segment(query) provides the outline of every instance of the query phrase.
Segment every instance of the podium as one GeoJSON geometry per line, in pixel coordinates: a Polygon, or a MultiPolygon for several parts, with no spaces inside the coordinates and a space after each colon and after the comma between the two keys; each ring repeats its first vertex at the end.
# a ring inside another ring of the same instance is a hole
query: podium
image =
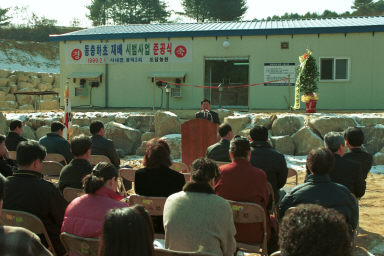
{"type": "Polygon", "coordinates": [[[207,120],[203,119],[193,119],[186,122],[181,125],[181,137],[182,147],[182,162],[190,166],[192,162],[196,159],[200,157],[204,157],[206,152],[207,147],[219,141],[219,138],[217,134],[218,125],[207,120]]]}

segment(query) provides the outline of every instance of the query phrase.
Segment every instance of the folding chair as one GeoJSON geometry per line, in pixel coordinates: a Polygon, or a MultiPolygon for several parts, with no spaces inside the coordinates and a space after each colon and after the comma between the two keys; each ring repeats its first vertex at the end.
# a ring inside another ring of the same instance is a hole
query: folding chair
{"type": "Polygon", "coordinates": [[[208,256],[212,255],[213,256],[213,254],[211,254],[200,252],[185,252],[170,250],[169,249],[155,248],[155,255],[158,256],[193,256],[197,255],[202,256],[208,256]]]}
{"type": "Polygon", "coordinates": [[[185,181],[186,183],[191,181],[191,173],[181,173],[184,175],[185,181]]]}
{"type": "Polygon", "coordinates": [[[64,166],[60,163],[55,161],[43,161],[43,164],[41,172],[44,176],[52,177],[58,177],[60,174],[61,170],[63,167],[64,166]]]}
{"type": "Polygon", "coordinates": [[[291,168],[289,168],[288,171],[288,178],[295,176],[295,183],[293,184],[298,185],[298,175],[297,171],[291,168]]]}
{"type": "Polygon", "coordinates": [[[171,164],[170,169],[172,169],[178,172],[185,173],[191,172],[190,171],[188,165],[184,164],[186,163],[178,162],[172,162],[172,166],[171,164]]]}
{"type": "Polygon", "coordinates": [[[267,186],[268,190],[269,198],[272,198],[272,208],[271,210],[274,215],[277,220],[278,216],[278,208],[275,200],[275,196],[272,185],[268,182],[267,186]]]}
{"type": "Polygon", "coordinates": [[[8,153],[9,159],[14,160],[16,160],[16,151],[8,151],[8,153]]]}
{"type": "Polygon", "coordinates": [[[269,256],[281,256],[281,252],[279,251],[277,251],[273,253],[269,256]]]}
{"type": "Polygon", "coordinates": [[[110,159],[107,156],[103,155],[90,155],[89,160],[90,164],[94,166],[96,165],[100,162],[104,162],[111,163],[110,159]]]}
{"type": "Polygon", "coordinates": [[[45,238],[48,245],[48,249],[56,256],[53,245],[51,241],[44,225],[40,219],[36,216],[30,213],[22,211],[11,210],[3,209],[1,214],[0,219],[3,225],[22,227],[27,229],[36,234],[42,234],[45,238]]]}
{"type": "Polygon", "coordinates": [[[88,238],[76,236],[65,232],[64,232],[60,234],[60,239],[63,245],[67,252],[68,255],[70,251],[71,253],[76,256],[96,256],[98,255],[98,251],[99,245],[100,240],[95,238],[88,238]]]}
{"type": "Polygon", "coordinates": [[[233,213],[234,223],[262,223],[263,231],[263,241],[259,244],[252,244],[237,242],[237,248],[243,251],[250,252],[255,253],[253,252],[259,253],[262,255],[268,255],[267,246],[267,226],[266,215],[264,209],[259,205],[255,203],[241,202],[232,201],[228,200],[231,206],[233,213]]]}
{"type": "Polygon", "coordinates": [[[63,191],[63,195],[64,199],[68,202],[71,202],[72,200],[85,194],[84,190],[70,187],[65,187],[63,191]]]}
{"type": "MultiPolygon", "coordinates": [[[[129,197],[128,202],[130,206],[138,204],[144,206],[145,208],[151,216],[161,216],[163,215],[164,205],[167,198],[165,197],[150,197],[133,194],[129,197]]],[[[164,234],[155,234],[155,238],[160,239],[164,239],[164,234]]]]}
{"type": "Polygon", "coordinates": [[[120,169],[119,170],[119,176],[126,180],[131,181],[129,182],[134,182],[135,180],[135,175],[136,169],[128,168],[122,168],[120,169]]]}
{"type": "Polygon", "coordinates": [[[68,164],[67,163],[64,156],[60,154],[52,153],[48,153],[45,158],[44,160],[47,161],[55,161],[60,163],[63,162],[64,164],[68,164]]]}

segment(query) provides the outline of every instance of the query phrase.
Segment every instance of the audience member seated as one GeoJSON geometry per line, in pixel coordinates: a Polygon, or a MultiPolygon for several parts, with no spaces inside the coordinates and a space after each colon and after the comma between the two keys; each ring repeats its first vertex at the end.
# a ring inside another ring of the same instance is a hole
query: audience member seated
{"type": "Polygon", "coordinates": [[[202,110],[198,112],[195,113],[195,118],[204,119],[205,119],[212,122],[217,124],[220,125],[220,122],[218,114],[215,112],[210,110],[211,108],[210,101],[207,99],[203,99],[201,102],[201,106],[202,110]]]}
{"type": "Polygon", "coordinates": [[[7,136],[5,140],[5,144],[7,149],[10,151],[16,151],[17,146],[20,142],[25,141],[27,141],[28,140],[21,136],[21,135],[23,131],[23,125],[21,121],[19,120],[12,120],[10,124],[10,131],[7,136]]]}
{"type": "Polygon", "coordinates": [[[11,176],[15,170],[17,168],[13,165],[13,161],[10,160],[8,155],[8,151],[5,145],[5,137],[4,135],[0,135],[0,174],[1,174],[6,177],[11,176]]]}
{"type": "Polygon", "coordinates": [[[104,137],[105,135],[104,126],[102,122],[100,121],[93,121],[90,125],[90,131],[92,135],[91,137],[92,143],[91,155],[104,155],[108,157],[113,164],[114,164],[116,168],[119,168],[120,164],[120,159],[118,154],[116,151],[113,141],[104,137]]]}
{"type": "Polygon", "coordinates": [[[282,256],[287,256],[352,256],[351,239],[349,234],[347,225],[343,216],[333,209],[328,209],[318,205],[308,204],[304,205],[301,205],[294,209],[284,217],[280,227],[279,238],[279,244],[282,256]]]}
{"type": "MultiPolygon", "coordinates": [[[[255,167],[249,162],[250,154],[250,144],[248,140],[239,136],[235,136],[230,145],[230,154],[232,161],[232,163],[220,166],[221,175],[215,186],[216,194],[228,200],[256,203],[263,207],[266,213],[268,236],[269,239],[271,236],[271,221],[267,209],[269,197],[267,185],[268,182],[266,174],[260,169],[255,167]]],[[[236,241],[248,243],[257,243],[261,242],[263,238],[262,226],[261,222],[256,224],[235,224],[237,232],[236,233],[236,241]]],[[[272,238],[268,247],[272,252],[277,246],[277,242],[272,238]]]]}
{"type": "Polygon", "coordinates": [[[70,146],[69,142],[65,139],[63,137],[63,129],[66,127],[60,122],[56,121],[51,123],[51,133],[49,133],[40,139],[39,142],[42,145],[46,148],[47,153],[55,153],[64,156],[66,163],[69,163],[72,159],[73,158],[72,154],[70,150],[70,146]]]}
{"type": "Polygon", "coordinates": [[[91,152],[91,147],[92,143],[90,137],[83,135],[74,137],[71,141],[71,149],[73,156],[74,154],[74,159],[67,165],[63,167],[60,174],[59,181],[59,188],[61,193],[65,187],[69,187],[81,189],[82,187],[82,178],[91,173],[92,167],[89,161],[89,157],[91,152]]]}
{"type": "MultiPolygon", "coordinates": [[[[17,163],[20,169],[15,171],[13,175],[7,178],[6,185],[5,196],[3,208],[12,210],[25,211],[35,215],[43,222],[50,238],[52,242],[57,255],[61,255],[65,254],[65,250],[60,241],[60,228],[62,223],[65,210],[67,203],[60,193],[55,184],[48,181],[44,180],[41,173],[42,165],[44,159],[46,155],[46,151],[41,145],[34,141],[22,141],[17,148],[17,163]]],[[[41,237],[43,244],[46,240],[41,237]]]]}
{"type": "Polygon", "coordinates": [[[272,186],[275,196],[275,200],[279,201],[280,197],[279,190],[284,187],[286,183],[288,172],[286,161],[284,155],[278,152],[272,148],[268,142],[268,130],[263,126],[255,126],[250,130],[251,146],[251,156],[250,161],[252,165],[263,170],[266,173],[268,181],[272,186]]]}
{"type": "Polygon", "coordinates": [[[86,194],[73,200],[68,206],[65,212],[64,219],[62,226],[61,231],[83,237],[98,237],[101,235],[104,218],[108,211],[115,208],[128,207],[128,205],[119,201],[124,198],[117,193],[118,183],[118,171],[112,163],[101,162],[94,167],[91,174],[86,175],[83,180],[83,186],[86,194]]]}
{"type": "Polygon", "coordinates": [[[332,151],[335,158],[335,162],[333,168],[330,173],[330,177],[333,182],[339,183],[345,186],[354,194],[356,198],[360,198],[365,194],[366,184],[364,176],[359,162],[352,161],[343,157],[345,150],[345,142],[343,137],[340,133],[332,132],[328,132],[324,137],[324,141],[325,147],[332,151]]]}
{"type": "Polygon", "coordinates": [[[215,181],[220,175],[216,164],[209,159],[199,158],[192,163],[191,181],[186,184],[181,192],[169,196],[165,204],[164,211],[165,247],[172,250],[193,252],[196,251],[213,255],[222,255],[233,256],[236,249],[236,242],[234,238],[236,231],[233,221],[232,209],[228,202],[224,199],[216,195],[213,188],[215,181]]]}
{"type": "MultiPolygon", "coordinates": [[[[32,232],[26,229],[20,227],[4,226],[0,225],[0,255],[9,255],[38,256],[51,256],[52,254],[42,245],[38,236],[32,232]]],[[[5,187],[5,183],[6,179],[0,174],[0,216],[4,197],[5,187]]]]}
{"type": "Polygon", "coordinates": [[[154,239],[154,232],[150,217],[143,206],[139,205],[136,205],[128,208],[121,208],[110,210],[105,219],[101,244],[100,249],[100,256],[119,256],[123,255],[136,256],[155,256],[153,243],[154,239]]]}
{"type": "Polygon", "coordinates": [[[356,200],[350,191],[345,186],[331,181],[329,175],[334,163],[334,154],[329,150],[325,148],[319,148],[310,151],[307,157],[307,170],[311,173],[307,178],[305,182],[293,188],[282,200],[280,206],[280,217],[283,217],[287,209],[294,207],[300,204],[318,204],[327,208],[333,208],[345,216],[346,220],[350,227],[351,232],[357,227],[358,219],[358,208],[356,200]]]}
{"type": "Polygon", "coordinates": [[[221,138],[222,139],[218,142],[208,147],[206,153],[206,157],[213,160],[217,161],[226,162],[230,162],[229,149],[230,145],[230,141],[233,137],[233,134],[232,129],[230,125],[226,123],[219,125],[218,133],[221,138]]]}
{"type": "MultiPolygon", "coordinates": [[[[170,151],[169,147],[166,141],[154,138],[147,142],[146,150],[143,161],[145,167],[136,171],[135,176],[134,189],[136,194],[145,196],[166,197],[177,192],[181,191],[185,183],[184,175],[169,168],[171,166],[170,151]]],[[[153,222],[156,234],[164,232],[162,219],[161,215],[153,218],[153,222]]]]}
{"type": "Polygon", "coordinates": [[[345,153],[343,157],[343,158],[355,161],[360,163],[362,170],[363,174],[363,178],[366,179],[369,172],[372,166],[373,159],[372,155],[362,150],[361,147],[364,141],[364,136],[363,132],[361,128],[355,127],[348,127],[344,132],[344,138],[347,146],[349,150],[349,152],[345,153]]]}

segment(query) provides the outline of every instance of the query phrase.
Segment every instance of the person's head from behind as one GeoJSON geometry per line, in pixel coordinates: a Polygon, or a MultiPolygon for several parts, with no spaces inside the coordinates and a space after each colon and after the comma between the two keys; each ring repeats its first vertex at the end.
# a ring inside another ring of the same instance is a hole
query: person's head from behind
{"type": "Polygon", "coordinates": [[[51,127],[51,131],[52,133],[56,133],[60,135],[61,136],[63,135],[63,131],[65,127],[62,123],[58,121],[54,121],[53,123],[52,121],[51,127]]]}
{"type": "Polygon", "coordinates": [[[252,141],[267,141],[268,139],[268,129],[266,127],[259,125],[255,125],[250,131],[250,136],[252,141]]]}
{"type": "Polygon", "coordinates": [[[233,134],[231,126],[227,123],[224,123],[219,126],[218,131],[220,137],[225,139],[230,140],[233,138],[233,134]]]}
{"type": "Polygon", "coordinates": [[[23,125],[21,121],[19,120],[14,120],[10,122],[10,131],[17,133],[17,134],[21,135],[21,134],[23,130],[23,125]]]}
{"type": "Polygon", "coordinates": [[[245,159],[249,160],[250,154],[250,144],[248,140],[248,139],[245,138],[238,135],[237,135],[231,140],[230,145],[229,153],[232,160],[241,159],[245,159]]]}
{"type": "Polygon", "coordinates": [[[215,162],[207,158],[199,158],[195,160],[194,160],[191,166],[192,168],[191,174],[191,178],[192,182],[197,183],[209,184],[212,188],[214,186],[215,182],[219,179],[220,175],[220,173],[218,167],[215,162]]]}
{"type": "Polygon", "coordinates": [[[95,166],[90,174],[86,175],[83,179],[83,185],[84,191],[88,194],[94,194],[98,190],[103,187],[110,189],[116,192],[118,187],[118,171],[114,165],[110,163],[104,162],[100,162],[95,166]]]}
{"type": "Polygon", "coordinates": [[[170,150],[169,146],[165,140],[161,140],[157,138],[153,138],[147,142],[146,149],[144,156],[143,163],[144,166],[151,169],[154,168],[167,167],[171,166],[170,150]]]}
{"type": "Polygon", "coordinates": [[[127,208],[119,208],[110,210],[106,216],[104,224],[100,251],[100,256],[120,256],[124,255],[135,256],[154,256],[154,250],[153,244],[154,238],[154,233],[151,218],[143,206],[139,205],[137,205],[127,208]]]}
{"type": "Polygon", "coordinates": [[[209,111],[211,107],[210,105],[210,101],[207,99],[203,99],[201,102],[201,108],[205,111],[209,111]]]}
{"type": "Polygon", "coordinates": [[[89,157],[91,153],[91,149],[92,143],[91,139],[87,136],[83,134],[80,135],[75,137],[71,140],[70,146],[71,150],[71,151],[75,158],[78,158],[89,159],[89,157]]]}
{"type": "Polygon", "coordinates": [[[6,137],[5,136],[0,134],[0,157],[4,155],[7,151],[7,149],[5,145],[5,141],[6,137]]]}
{"type": "Polygon", "coordinates": [[[6,179],[0,172],[0,216],[1,214],[3,201],[5,196],[5,183],[6,179]]]}
{"type": "Polygon", "coordinates": [[[306,166],[309,171],[313,174],[322,175],[328,174],[331,170],[333,168],[334,160],[334,155],[329,149],[325,148],[317,148],[319,149],[314,149],[309,152],[307,157],[306,166]]]}
{"type": "Polygon", "coordinates": [[[362,129],[358,127],[348,127],[344,132],[344,137],[346,144],[348,148],[360,148],[364,141],[364,135],[362,129]]]}
{"type": "Polygon", "coordinates": [[[46,152],[45,148],[35,141],[23,141],[18,144],[18,145],[16,149],[16,160],[20,170],[30,170],[38,172],[40,172],[42,168],[42,163],[46,156],[46,152]]]}
{"type": "Polygon", "coordinates": [[[100,121],[92,121],[90,125],[90,133],[93,135],[99,135],[103,136],[105,135],[104,128],[104,124],[100,121]]]}
{"type": "Polygon", "coordinates": [[[337,132],[328,132],[324,137],[324,143],[325,147],[332,151],[332,152],[337,154],[341,156],[343,156],[345,151],[345,142],[344,138],[341,133],[337,132]]]}
{"type": "Polygon", "coordinates": [[[281,254],[283,256],[321,256],[325,255],[330,256],[352,256],[351,243],[351,239],[348,230],[348,226],[344,218],[340,213],[333,209],[327,209],[321,206],[312,204],[308,204],[306,205],[300,205],[292,210],[284,216],[279,232],[279,243],[281,254]]]}

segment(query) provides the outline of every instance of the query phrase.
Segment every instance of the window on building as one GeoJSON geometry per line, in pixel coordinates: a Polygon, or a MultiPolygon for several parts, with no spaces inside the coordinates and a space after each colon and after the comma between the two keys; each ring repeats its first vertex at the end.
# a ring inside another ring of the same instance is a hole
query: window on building
{"type": "Polygon", "coordinates": [[[349,59],[343,58],[320,58],[320,80],[348,80],[349,78],[349,59]]]}

